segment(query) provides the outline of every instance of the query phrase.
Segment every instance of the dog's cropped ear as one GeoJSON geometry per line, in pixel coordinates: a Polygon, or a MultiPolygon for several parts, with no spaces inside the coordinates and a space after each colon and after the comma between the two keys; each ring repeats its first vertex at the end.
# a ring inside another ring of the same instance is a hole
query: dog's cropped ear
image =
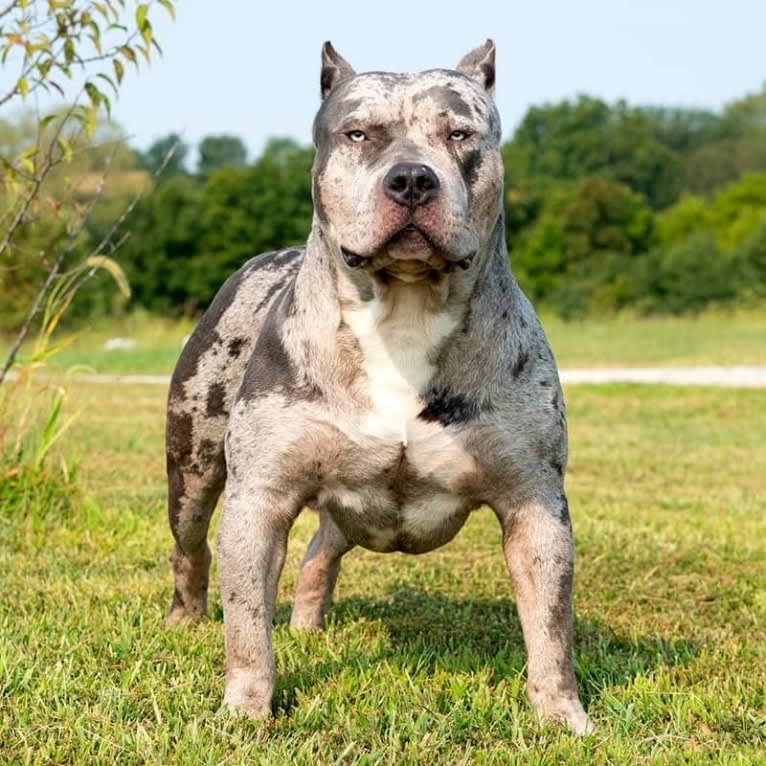
{"type": "Polygon", "coordinates": [[[321,95],[323,99],[327,97],[333,88],[341,81],[355,75],[355,72],[351,66],[334,48],[330,41],[326,41],[322,48],[322,62],[320,82],[321,91],[321,95]]]}
{"type": "Polygon", "coordinates": [[[485,43],[471,51],[462,58],[457,67],[457,71],[479,82],[490,94],[494,94],[495,76],[495,44],[491,39],[487,39],[485,43]]]}

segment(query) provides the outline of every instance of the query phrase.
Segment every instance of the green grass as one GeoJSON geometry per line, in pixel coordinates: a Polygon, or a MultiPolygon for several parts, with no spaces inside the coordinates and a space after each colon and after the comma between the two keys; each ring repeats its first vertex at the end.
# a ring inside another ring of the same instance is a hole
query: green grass
{"type": "MultiPolygon", "coordinates": [[[[617,366],[735,364],[766,364],[766,312],[739,312],[730,314],[707,313],[697,317],[667,317],[652,319],[619,318],[591,319],[566,322],[552,315],[543,316],[543,323],[560,365],[564,367],[617,366]]],[[[59,339],[66,339],[70,345],[53,359],[53,366],[61,370],[81,365],[103,373],[170,373],[180,352],[183,337],[190,332],[194,324],[191,320],[172,321],[135,313],[115,322],[101,322],[72,333],[62,333],[59,339]],[[103,351],[103,342],[112,337],[130,337],[136,339],[137,347],[128,351],[103,351]]],[[[0,352],[9,344],[0,339],[0,352]]]]}
{"type": "Polygon", "coordinates": [[[164,392],[157,387],[79,386],[70,405],[83,411],[66,446],[78,452],[85,495],[74,515],[33,524],[17,520],[0,528],[0,571],[5,593],[0,608],[0,763],[15,764],[487,764],[766,764],[766,739],[766,391],[649,387],[577,387],[567,391],[571,432],[571,459],[568,484],[578,548],[576,595],[577,672],[584,700],[599,727],[597,735],[580,741],[556,727],[539,727],[523,694],[524,655],[494,516],[479,510],[451,545],[420,558],[353,551],[345,560],[327,633],[310,635],[291,631],[286,624],[297,565],[316,521],[306,513],[295,527],[281,587],[275,641],[279,672],[275,719],[267,725],[232,719],[220,712],[224,648],[218,587],[211,592],[212,620],[197,629],[166,631],[161,624],[171,591],[163,486],[162,417],[164,392]]]}
{"type": "Polygon", "coordinates": [[[674,366],[766,364],[766,312],[742,312],[727,314],[710,312],[694,317],[629,318],[589,319],[567,322],[552,316],[543,316],[543,323],[560,365],[568,367],[609,366],[674,366]]]}
{"type": "MultiPolygon", "coordinates": [[[[144,373],[158,374],[171,372],[181,351],[183,338],[192,331],[196,323],[189,319],[173,320],[155,317],[142,313],[134,313],[115,320],[101,320],[74,330],[61,330],[55,337],[55,342],[63,344],[64,348],[51,358],[50,364],[53,369],[62,370],[81,368],[100,373],[144,373]],[[118,337],[131,338],[137,343],[131,350],[104,350],[103,345],[107,340],[118,337]]],[[[6,350],[10,345],[10,337],[0,338],[0,359],[4,359],[6,350]]]]}

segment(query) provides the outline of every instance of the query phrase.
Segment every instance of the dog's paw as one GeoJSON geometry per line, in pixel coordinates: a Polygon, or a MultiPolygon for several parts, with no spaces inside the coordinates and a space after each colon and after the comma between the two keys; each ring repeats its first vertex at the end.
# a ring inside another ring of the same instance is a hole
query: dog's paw
{"type": "Polygon", "coordinates": [[[273,689],[273,680],[255,676],[243,670],[236,670],[227,675],[224,694],[223,705],[229,712],[253,719],[266,719],[272,715],[271,704],[273,689]]]}
{"type": "Polygon", "coordinates": [[[189,626],[198,624],[204,621],[207,616],[203,613],[199,612],[191,613],[182,605],[173,605],[166,615],[164,623],[166,628],[173,628],[181,626],[189,626]]]}
{"type": "Polygon", "coordinates": [[[571,732],[579,736],[586,736],[595,733],[595,726],[584,710],[577,696],[549,696],[530,693],[530,700],[542,721],[551,721],[565,724],[571,732]]]}
{"type": "Polygon", "coordinates": [[[587,736],[593,734],[597,729],[578,701],[576,708],[566,712],[564,715],[564,721],[572,732],[579,736],[587,736]]]}
{"type": "Polygon", "coordinates": [[[322,614],[318,613],[314,610],[310,611],[307,610],[303,611],[298,609],[294,609],[291,616],[290,625],[291,629],[304,630],[324,630],[324,618],[322,614]]]}

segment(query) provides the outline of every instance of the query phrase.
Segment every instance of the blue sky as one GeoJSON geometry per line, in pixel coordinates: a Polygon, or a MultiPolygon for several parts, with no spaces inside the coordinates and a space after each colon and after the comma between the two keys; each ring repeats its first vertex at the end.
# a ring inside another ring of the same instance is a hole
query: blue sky
{"type": "Polygon", "coordinates": [[[307,3],[180,0],[176,22],[170,22],[162,9],[154,11],[155,30],[166,54],[140,73],[127,77],[114,113],[136,146],[143,147],[167,132],[179,130],[192,145],[206,134],[227,132],[242,136],[252,153],[259,151],[267,137],[287,135],[308,142],[312,117],[318,105],[319,56],[322,42],[329,38],[357,70],[413,71],[439,66],[454,66],[463,54],[489,36],[495,39],[498,50],[497,98],[507,136],[530,105],[586,93],[612,100],[624,98],[633,103],[716,107],[759,88],[766,79],[766,0],[538,0],[531,2],[474,0],[429,2],[392,0],[307,3]]]}

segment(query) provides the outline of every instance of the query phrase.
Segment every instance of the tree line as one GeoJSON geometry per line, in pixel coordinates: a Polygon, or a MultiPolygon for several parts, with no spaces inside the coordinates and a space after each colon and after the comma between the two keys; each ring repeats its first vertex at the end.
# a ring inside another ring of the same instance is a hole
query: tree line
{"type": "MultiPolygon", "coordinates": [[[[534,302],[567,317],[628,311],[645,314],[694,312],[713,306],[754,304],[766,295],[766,86],[760,91],[733,102],[719,112],[679,108],[653,108],[608,103],[589,96],[531,108],[504,146],[506,235],[514,272],[534,302]]],[[[190,168],[190,148],[176,135],[167,135],[142,152],[129,148],[107,127],[102,151],[91,152],[80,161],[97,172],[110,162],[110,179],[83,235],[84,242],[98,240],[124,198],[141,189],[143,197],[122,225],[125,233],[117,258],[128,274],[133,293],[132,305],[167,314],[201,312],[227,276],[254,254],[304,242],[312,219],[310,172],[314,150],[288,139],[272,139],[258,157],[250,159],[243,141],[232,135],[210,136],[199,142],[195,166],[190,168]]],[[[22,296],[24,289],[24,255],[57,234],[38,225],[11,255],[18,262],[0,272],[2,294],[22,296]]],[[[107,312],[113,309],[109,292],[95,279],[80,300],[80,312],[107,312]]],[[[0,124],[0,144],[11,140],[24,126],[0,124]]],[[[0,322],[8,328],[15,320],[11,299],[0,311],[0,322]]]]}

